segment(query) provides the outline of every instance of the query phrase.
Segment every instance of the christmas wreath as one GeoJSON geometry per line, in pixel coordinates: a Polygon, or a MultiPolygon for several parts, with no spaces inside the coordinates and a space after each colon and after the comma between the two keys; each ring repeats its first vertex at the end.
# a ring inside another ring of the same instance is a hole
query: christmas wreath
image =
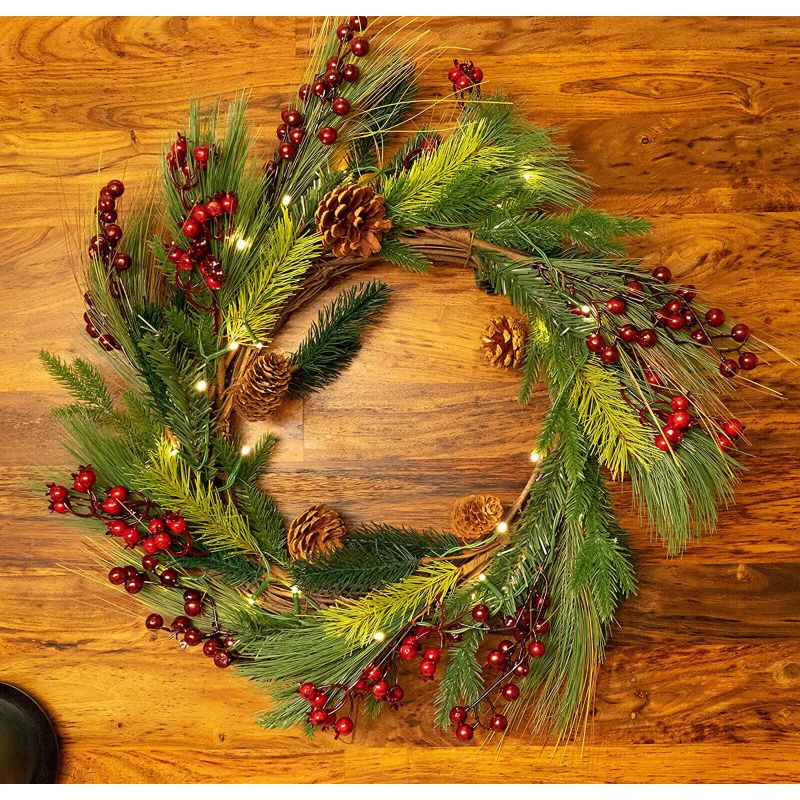
{"type": "Polygon", "coordinates": [[[415,97],[419,61],[437,59],[406,26],[388,24],[367,38],[365,16],[325,21],[316,38],[308,74],[296,100],[282,111],[275,154],[262,166],[241,98],[223,112],[191,107],[187,128],[166,148],[160,190],[142,191],[132,203],[121,181],[111,179],[98,193],[85,265],[86,330],[108,354],[123,390],[113,393],[95,366],[42,353],[45,366],[76,398],[55,411],[79,466],[68,483],[47,485],[50,509],[88,523],[110,582],[147,606],[146,628],[263,684],[273,701],[259,724],[351,735],[358,713],[373,716],[402,704],[408,672],[400,662],[416,662],[420,680],[438,680],[436,721],[467,742],[479,727],[492,734],[519,721],[560,741],[580,733],[591,711],[593,687],[617,607],[637,586],[626,537],[614,516],[607,482],[629,479],[643,519],[672,555],[681,552],[691,538],[714,529],[718,504],[731,501],[743,425],[726,411],[724,399],[756,367],[766,346],[720,310],[700,303],[694,286],[673,286],[666,266],[647,272],[625,255],[623,240],[648,230],[641,218],[616,217],[587,206],[591,190],[549,133],[521,118],[507,98],[482,92],[483,73],[475,63],[453,63],[449,96],[426,105],[415,97]],[[276,439],[243,442],[236,421],[269,418],[289,396],[304,397],[335,381],[359,350],[362,333],[390,300],[390,288],[378,279],[348,287],[324,309],[293,354],[270,348],[276,332],[293,312],[354,269],[390,263],[423,273],[442,262],[473,270],[479,288],[509,297],[518,316],[492,318],[480,342],[489,365],[520,371],[519,402],[527,404],[534,384],[546,382],[551,401],[531,457],[532,478],[510,509],[489,493],[464,497],[452,508],[450,533],[346,522],[332,507],[314,504],[287,525],[260,483],[276,439]],[[397,127],[421,120],[419,108],[446,109],[442,124],[401,137],[397,127]]]}

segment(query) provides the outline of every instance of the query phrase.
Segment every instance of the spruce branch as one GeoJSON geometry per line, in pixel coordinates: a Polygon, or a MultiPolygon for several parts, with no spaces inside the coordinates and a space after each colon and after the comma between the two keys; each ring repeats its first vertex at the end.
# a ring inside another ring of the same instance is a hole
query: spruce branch
{"type": "Polygon", "coordinates": [[[97,369],[92,365],[80,358],[76,358],[71,365],[48,351],[42,350],[39,356],[46,370],[57,382],[70,391],[73,396],[88,412],[101,416],[109,416],[113,410],[113,400],[104,379],[97,369]]]}
{"type": "Polygon", "coordinates": [[[352,287],[341,294],[320,312],[304,340],[290,360],[297,368],[292,375],[289,390],[294,396],[304,396],[320,389],[334,381],[352,361],[361,347],[360,336],[364,328],[374,320],[388,300],[391,290],[383,282],[374,281],[352,287]]]}

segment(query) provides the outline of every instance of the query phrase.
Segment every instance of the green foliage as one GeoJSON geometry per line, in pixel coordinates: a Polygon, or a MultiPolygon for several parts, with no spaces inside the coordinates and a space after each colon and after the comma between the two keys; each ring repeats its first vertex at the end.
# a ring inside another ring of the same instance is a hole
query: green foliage
{"type": "Polygon", "coordinates": [[[309,562],[292,561],[290,571],[293,579],[306,594],[355,596],[407,578],[414,572],[423,557],[436,557],[460,549],[457,541],[452,535],[394,527],[387,525],[363,525],[349,532],[341,547],[332,553],[309,562]]]}
{"type": "Polygon", "coordinates": [[[483,632],[477,628],[471,628],[464,633],[461,641],[448,647],[444,672],[439,683],[436,701],[437,708],[435,721],[438,726],[445,728],[450,727],[449,712],[452,707],[458,705],[471,705],[483,692],[483,679],[480,665],[477,659],[477,651],[483,639],[483,632]]]}
{"type": "Polygon", "coordinates": [[[613,372],[590,360],[576,373],[572,390],[569,395],[569,402],[598,455],[601,464],[607,467],[614,478],[619,478],[628,472],[630,463],[637,460],[645,470],[654,461],[657,452],[652,442],[652,437],[644,428],[636,413],[621,400],[621,386],[613,372]]]}
{"type": "Polygon", "coordinates": [[[444,597],[457,583],[460,573],[459,569],[448,561],[433,561],[420,567],[418,571],[406,578],[372,591],[358,599],[346,599],[337,604],[319,612],[328,634],[340,636],[357,646],[365,646],[377,631],[382,631],[387,634],[410,622],[418,612],[429,606],[435,599],[444,597]]]}
{"type": "Polygon", "coordinates": [[[259,263],[252,273],[242,282],[241,288],[225,310],[225,325],[229,338],[234,341],[249,342],[253,336],[262,341],[268,341],[278,320],[282,306],[294,293],[313,260],[321,255],[321,239],[316,233],[300,231],[286,212],[283,217],[267,232],[260,253],[259,263]]]}
{"type": "Polygon", "coordinates": [[[342,293],[319,313],[318,318],[290,361],[298,368],[292,375],[289,389],[292,394],[302,396],[317,391],[335,380],[352,361],[361,347],[360,337],[363,329],[375,319],[389,298],[390,290],[383,282],[374,281],[354,286],[342,293]]]}
{"type": "Polygon", "coordinates": [[[211,482],[204,482],[173,448],[168,440],[162,439],[154,450],[150,453],[148,463],[138,470],[134,484],[150,498],[163,508],[178,512],[185,516],[201,544],[212,552],[225,552],[261,556],[261,552],[251,531],[247,520],[232,503],[227,501],[211,482]]]}
{"type": "Polygon", "coordinates": [[[429,271],[433,265],[428,259],[412,247],[393,238],[388,237],[383,239],[380,255],[382,259],[390,263],[404,268],[414,272],[425,273],[429,271]]]}
{"type": "Polygon", "coordinates": [[[71,392],[78,402],[87,412],[101,416],[106,416],[111,414],[113,410],[113,401],[104,379],[96,368],[82,359],[76,358],[71,365],[63,361],[58,357],[42,349],[40,357],[48,373],[59,383],[71,392]]]}

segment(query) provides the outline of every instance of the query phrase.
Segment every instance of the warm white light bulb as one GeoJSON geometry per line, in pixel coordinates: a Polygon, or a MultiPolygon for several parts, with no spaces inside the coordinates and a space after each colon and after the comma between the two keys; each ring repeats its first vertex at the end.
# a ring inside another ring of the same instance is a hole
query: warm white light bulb
{"type": "Polygon", "coordinates": [[[176,456],[178,453],[178,448],[173,446],[169,451],[169,455],[172,456],[176,456]]]}
{"type": "Polygon", "coordinates": [[[522,176],[525,181],[529,181],[532,179],[533,175],[531,172],[522,172],[522,176]]]}
{"type": "Polygon", "coordinates": [[[196,391],[200,392],[204,392],[208,389],[208,384],[206,380],[200,378],[195,385],[196,391]]]}
{"type": "Polygon", "coordinates": [[[496,527],[496,531],[501,534],[505,534],[508,529],[508,525],[507,522],[503,521],[501,521],[496,527]]]}
{"type": "Polygon", "coordinates": [[[542,460],[542,456],[537,452],[533,450],[530,454],[530,461],[535,464],[540,462],[542,460]]]}
{"type": "Polygon", "coordinates": [[[247,598],[247,600],[248,604],[253,605],[255,605],[256,601],[254,597],[252,596],[251,596],[247,598]]]}
{"type": "Polygon", "coordinates": [[[293,595],[298,595],[301,593],[300,589],[297,585],[293,585],[292,587],[291,585],[291,591],[293,595]]]}
{"type": "Polygon", "coordinates": [[[245,456],[249,455],[252,451],[252,447],[248,445],[244,445],[241,449],[241,453],[244,457],[245,456]]]}
{"type": "Polygon", "coordinates": [[[234,351],[238,349],[240,344],[236,341],[231,341],[228,347],[229,350],[234,351]]]}
{"type": "Polygon", "coordinates": [[[247,248],[250,244],[248,240],[239,238],[236,242],[236,248],[241,251],[247,248]]]}
{"type": "Polygon", "coordinates": [[[479,577],[478,575],[478,580],[481,582],[485,582],[486,580],[487,579],[485,574],[484,573],[480,573],[479,577]]]}
{"type": "Polygon", "coordinates": [[[262,349],[264,346],[263,342],[259,341],[255,344],[255,348],[258,349],[262,349]]]}
{"type": "Polygon", "coordinates": [[[583,314],[589,314],[592,310],[590,306],[588,305],[582,305],[580,309],[583,314]]]}
{"type": "Polygon", "coordinates": [[[292,201],[292,197],[288,194],[283,196],[281,202],[283,206],[288,206],[292,201]]]}
{"type": "Polygon", "coordinates": [[[376,641],[381,642],[385,640],[386,636],[386,634],[382,631],[378,631],[374,633],[373,638],[376,641]]]}

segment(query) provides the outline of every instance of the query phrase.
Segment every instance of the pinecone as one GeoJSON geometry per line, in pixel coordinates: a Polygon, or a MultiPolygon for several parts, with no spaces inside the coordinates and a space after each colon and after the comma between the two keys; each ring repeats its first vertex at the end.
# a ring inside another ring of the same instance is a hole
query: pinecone
{"type": "Polygon", "coordinates": [[[290,524],[287,535],[287,544],[290,555],[293,559],[312,560],[316,556],[322,554],[330,554],[339,548],[346,531],[344,522],[335,510],[329,508],[322,504],[318,504],[309,508],[303,512],[290,524]]]}
{"type": "Polygon", "coordinates": [[[340,258],[354,254],[364,258],[379,252],[383,233],[391,229],[391,221],[385,218],[384,197],[375,194],[370,186],[350,183],[339,187],[329,192],[321,201],[315,215],[316,228],[322,236],[324,246],[331,249],[336,257],[340,258]]]}
{"type": "Polygon", "coordinates": [[[504,316],[495,316],[485,330],[481,340],[481,344],[487,361],[494,366],[517,369],[521,366],[524,359],[526,336],[526,330],[521,320],[504,316]]]}
{"type": "Polygon", "coordinates": [[[457,500],[451,512],[451,523],[453,531],[460,539],[468,541],[478,538],[492,531],[501,520],[503,512],[503,505],[497,497],[489,495],[469,495],[457,500]]]}
{"type": "Polygon", "coordinates": [[[279,408],[287,392],[293,368],[283,356],[275,352],[266,352],[262,351],[245,370],[236,389],[234,403],[237,413],[247,420],[254,421],[266,419],[279,408]]]}

